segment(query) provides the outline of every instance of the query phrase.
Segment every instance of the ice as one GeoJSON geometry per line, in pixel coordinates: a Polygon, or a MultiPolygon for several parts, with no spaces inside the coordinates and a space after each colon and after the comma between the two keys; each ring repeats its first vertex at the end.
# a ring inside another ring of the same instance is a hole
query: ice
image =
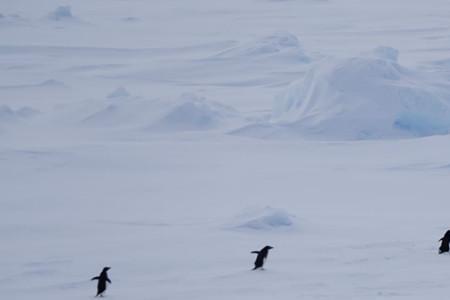
{"type": "Polygon", "coordinates": [[[14,109],[7,105],[0,105],[0,134],[5,134],[6,130],[10,131],[19,125],[21,125],[26,122],[31,120],[31,119],[39,114],[39,111],[29,107],[23,107],[16,109],[14,109]]]}
{"type": "Polygon", "coordinates": [[[0,122],[3,123],[8,123],[8,122],[21,120],[32,117],[38,114],[38,111],[29,107],[22,107],[18,109],[15,110],[10,107],[6,105],[0,105],[0,122]]]}
{"type": "Polygon", "coordinates": [[[397,49],[391,47],[385,46],[379,46],[372,50],[372,53],[375,57],[386,60],[389,60],[396,63],[398,62],[399,52],[397,49]]]}
{"type": "Polygon", "coordinates": [[[61,21],[74,20],[76,19],[73,15],[72,13],[71,6],[67,5],[63,6],[59,6],[53,11],[48,15],[48,19],[54,21],[61,21]]]}
{"type": "Polygon", "coordinates": [[[236,224],[231,226],[231,229],[244,230],[269,231],[278,230],[283,230],[292,229],[296,227],[295,221],[295,217],[282,209],[275,208],[269,207],[265,207],[265,208],[257,210],[240,215],[237,219],[236,224]]]}
{"type": "Polygon", "coordinates": [[[122,87],[119,87],[107,95],[107,98],[110,99],[125,99],[131,96],[130,95],[130,94],[126,88],[122,87]]]}
{"type": "Polygon", "coordinates": [[[11,14],[4,14],[0,13],[0,26],[17,25],[22,25],[26,23],[26,20],[20,15],[15,13],[11,14]]]}
{"type": "MultiPolygon", "coordinates": [[[[82,124],[91,126],[115,128],[122,127],[137,128],[150,121],[155,118],[155,113],[161,113],[161,108],[155,100],[143,99],[128,99],[125,102],[123,97],[108,97],[108,102],[96,101],[92,103],[92,110],[90,110],[89,114],[82,119],[82,124]]],[[[69,113],[76,116],[77,112],[77,108],[69,113]]]]}
{"type": "Polygon", "coordinates": [[[304,52],[299,40],[296,36],[288,32],[280,31],[270,35],[245,43],[239,45],[223,51],[215,56],[215,58],[245,60],[285,60],[293,63],[304,62],[308,62],[309,58],[304,52]]]}
{"type": "Polygon", "coordinates": [[[418,137],[449,133],[450,127],[450,89],[428,78],[425,73],[409,69],[397,63],[398,50],[386,47],[378,47],[373,52],[376,56],[361,56],[344,59],[325,59],[316,65],[300,80],[291,84],[282,95],[275,100],[273,118],[265,131],[260,127],[248,126],[233,133],[251,136],[267,136],[268,132],[275,137],[285,135],[324,139],[376,139],[418,137]]]}
{"type": "Polygon", "coordinates": [[[153,130],[186,131],[208,130],[216,128],[224,124],[229,119],[238,117],[238,113],[232,108],[218,103],[207,101],[205,99],[194,94],[183,94],[180,98],[170,109],[165,115],[149,127],[153,130]]]}
{"type": "Polygon", "coordinates": [[[123,20],[121,21],[128,22],[132,23],[140,21],[139,18],[134,17],[130,16],[129,17],[125,17],[121,19],[123,20]]]}
{"type": "MultiPolygon", "coordinates": [[[[175,99],[145,99],[128,95],[125,90],[119,88],[107,96],[108,102],[96,101],[91,104],[94,111],[84,118],[82,122],[86,125],[114,128],[125,127],[136,130],[142,130],[151,133],[166,133],[180,131],[199,131],[217,129],[228,126],[230,121],[240,118],[239,113],[232,108],[213,101],[209,101],[202,97],[195,94],[185,93],[175,99]]],[[[77,114],[77,108],[70,114],[77,114]]]]}
{"type": "Polygon", "coordinates": [[[65,87],[65,86],[64,82],[58,80],[52,79],[48,79],[38,84],[38,86],[45,87],[51,87],[58,88],[65,87]]]}

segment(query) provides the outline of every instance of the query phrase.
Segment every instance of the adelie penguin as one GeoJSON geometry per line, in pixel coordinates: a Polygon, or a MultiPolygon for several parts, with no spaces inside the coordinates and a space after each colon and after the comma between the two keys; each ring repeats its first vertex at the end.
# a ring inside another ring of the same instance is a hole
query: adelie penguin
{"type": "Polygon", "coordinates": [[[450,234],[450,230],[448,230],[445,234],[439,241],[441,241],[441,244],[439,248],[439,254],[446,253],[444,252],[449,252],[450,234]]]}
{"type": "Polygon", "coordinates": [[[266,246],[259,251],[253,251],[250,253],[257,254],[256,261],[255,259],[253,271],[254,270],[262,268],[260,269],[262,269],[266,259],[267,259],[268,253],[270,249],[272,249],[274,248],[270,246],[266,246]]]}
{"type": "Polygon", "coordinates": [[[109,267],[104,267],[102,271],[99,276],[94,277],[90,280],[98,280],[97,289],[97,293],[96,297],[99,296],[101,296],[102,297],[105,290],[106,290],[107,282],[111,284],[111,280],[108,277],[107,271],[111,268],[109,267]]]}

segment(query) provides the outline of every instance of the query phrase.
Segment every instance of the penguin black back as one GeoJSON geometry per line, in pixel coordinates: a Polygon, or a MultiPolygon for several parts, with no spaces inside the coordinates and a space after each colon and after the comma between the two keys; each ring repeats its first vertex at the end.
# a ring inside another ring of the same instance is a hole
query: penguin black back
{"type": "Polygon", "coordinates": [[[266,259],[267,259],[268,253],[270,249],[272,249],[274,248],[270,246],[266,246],[259,251],[252,251],[251,253],[257,254],[257,257],[254,263],[254,267],[253,270],[255,270],[263,267],[264,264],[266,259]]]}
{"type": "Polygon", "coordinates": [[[102,271],[99,276],[94,277],[90,280],[98,280],[97,289],[97,293],[96,297],[98,296],[102,296],[105,290],[106,290],[107,282],[110,283],[111,283],[111,281],[108,276],[107,271],[111,268],[109,267],[104,267],[102,271]]]}
{"type": "Polygon", "coordinates": [[[444,252],[449,252],[450,234],[450,230],[448,230],[445,234],[439,241],[441,241],[441,244],[439,248],[439,254],[446,253],[444,252]]]}

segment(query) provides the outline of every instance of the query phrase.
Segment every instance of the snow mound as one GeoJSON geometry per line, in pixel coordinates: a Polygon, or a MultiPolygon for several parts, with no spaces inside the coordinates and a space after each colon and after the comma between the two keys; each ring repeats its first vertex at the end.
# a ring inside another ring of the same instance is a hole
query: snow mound
{"type": "Polygon", "coordinates": [[[4,123],[6,124],[10,122],[14,122],[22,120],[33,117],[39,113],[38,111],[33,109],[29,107],[23,107],[19,109],[15,110],[6,105],[0,105],[0,123],[4,123]]]}
{"type": "Polygon", "coordinates": [[[119,87],[107,95],[107,98],[112,100],[123,99],[129,98],[131,96],[129,92],[126,88],[122,87],[119,87]]]}
{"type": "Polygon", "coordinates": [[[441,86],[423,74],[418,73],[401,66],[397,62],[398,50],[386,47],[381,47],[374,50],[370,55],[339,60],[333,59],[326,59],[311,69],[302,80],[292,83],[282,95],[276,99],[272,121],[266,125],[267,129],[260,125],[241,129],[237,134],[262,137],[269,136],[274,137],[298,135],[304,137],[351,140],[356,139],[376,139],[418,137],[448,133],[450,129],[450,89],[441,86]]]}
{"type": "Polygon", "coordinates": [[[122,21],[127,22],[136,22],[140,21],[140,19],[136,17],[128,16],[130,17],[125,17],[121,19],[122,21]]]}
{"type": "Polygon", "coordinates": [[[238,216],[236,221],[230,226],[227,226],[227,228],[237,230],[267,231],[280,230],[293,229],[295,226],[295,217],[284,210],[270,207],[265,207],[265,208],[238,216]]]}
{"type": "Polygon", "coordinates": [[[203,98],[192,94],[184,94],[175,105],[174,104],[165,115],[151,126],[151,128],[166,131],[192,131],[213,129],[223,125],[227,120],[237,116],[237,112],[232,108],[215,102],[207,101],[203,98]]]}
{"type": "Polygon", "coordinates": [[[58,7],[53,11],[48,14],[48,19],[54,21],[62,21],[73,20],[77,19],[73,16],[71,9],[72,8],[68,5],[66,6],[60,6],[58,7]]]}
{"type": "Polygon", "coordinates": [[[376,58],[382,59],[394,62],[398,62],[399,51],[396,49],[391,47],[385,46],[379,46],[372,50],[369,54],[371,54],[376,58]]]}
{"type": "Polygon", "coordinates": [[[138,127],[155,118],[155,114],[159,114],[161,109],[156,101],[152,100],[132,99],[131,98],[126,101],[117,101],[111,102],[109,98],[106,102],[96,103],[92,104],[94,110],[82,119],[82,123],[89,126],[114,128],[115,127],[138,127]]]}
{"type": "Polygon", "coordinates": [[[4,86],[0,86],[0,89],[36,89],[34,88],[43,89],[51,88],[54,89],[63,89],[68,87],[63,83],[63,82],[51,79],[45,81],[37,83],[26,84],[12,85],[4,86]]]}
{"type": "Polygon", "coordinates": [[[92,114],[86,117],[82,122],[88,125],[99,126],[110,126],[117,125],[122,123],[124,118],[129,119],[125,117],[127,116],[123,116],[123,112],[121,112],[120,108],[116,105],[111,104],[92,114]]]}
{"type": "Polygon", "coordinates": [[[230,135],[234,135],[241,136],[264,139],[286,139],[302,137],[300,133],[295,130],[295,126],[291,124],[287,125],[268,122],[261,122],[259,123],[249,124],[237,129],[235,129],[229,132],[230,135]]]}
{"type": "Polygon", "coordinates": [[[239,59],[243,60],[262,59],[266,60],[272,58],[285,59],[290,61],[303,62],[308,62],[309,58],[304,52],[299,40],[296,36],[288,32],[277,32],[277,33],[249,42],[239,45],[223,51],[215,56],[215,58],[226,59],[239,59]]]}
{"type": "Polygon", "coordinates": [[[0,12],[0,26],[5,25],[12,25],[21,24],[25,23],[25,21],[20,15],[16,14],[1,14],[0,12]]]}
{"type": "Polygon", "coordinates": [[[48,79],[36,85],[41,87],[45,87],[62,88],[67,86],[64,83],[64,82],[52,79],[48,79]]]}
{"type": "Polygon", "coordinates": [[[238,118],[238,114],[233,108],[217,103],[209,101],[201,97],[191,94],[184,94],[176,100],[147,100],[134,97],[125,97],[127,101],[110,101],[112,100],[123,99],[126,94],[123,89],[115,93],[117,90],[113,93],[114,97],[108,97],[107,101],[95,105],[95,108],[81,121],[86,125],[102,127],[119,127],[140,128],[148,132],[154,132],[193,131],[215,129],[227,125],[227,121],[233,118],[238,118]]]}

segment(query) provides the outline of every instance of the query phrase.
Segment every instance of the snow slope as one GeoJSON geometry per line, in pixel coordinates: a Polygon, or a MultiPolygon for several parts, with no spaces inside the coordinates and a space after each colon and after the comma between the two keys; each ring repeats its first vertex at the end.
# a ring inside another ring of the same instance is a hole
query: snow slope
{"type": "Polygon", "coordinates": [[[447,0],[418,1],[302,0],[288,1],[254,0],[207,1],[117,0],[38,1],[14,0],[0,7],[0,279],[0,297],[13,300],[94,299],[96,283],[89,280],[105,266],[111,267],[106,299],[359,299],[440,299],[449,294],[449,255],[437,255],[438,240],[449,227],[449,90],[450,4],[447,0]],[[251,271],[255,257],[250,251],[273,245],[264,271],[251,271]]]}

